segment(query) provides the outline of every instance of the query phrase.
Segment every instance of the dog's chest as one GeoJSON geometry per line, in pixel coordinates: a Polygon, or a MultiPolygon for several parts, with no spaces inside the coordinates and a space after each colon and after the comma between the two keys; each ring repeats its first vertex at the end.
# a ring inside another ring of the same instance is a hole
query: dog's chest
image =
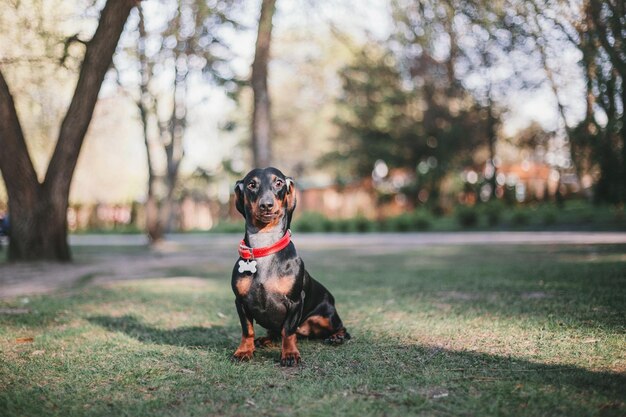
{"type": "Polygon", "coordinates": [[[278,268],[270,259],[258,259],[255,267],[256,271],[247,276],[249,287],[247,293],[255,298],[263,298],[266,294],[279,295],[288,295],[295,281],[295,275],[289,271],[282,268],[278,268]]]}
{"type": "Polygon", "coordinates": [[[257,322],[264,327],[271,328],[278,326],[283,322],[289,306],[291,303],[289,296],[293,290],[296,279],[296,275],[292,273],[288,273],[284,268],[278,268],[268,260],[263,259],[259,259],[256,273],[252,274],[247,274],[241,277],[238,282],[238,288],[241,293],[245,293],[243,300],[247,310],[251,312],[257,322]]]}

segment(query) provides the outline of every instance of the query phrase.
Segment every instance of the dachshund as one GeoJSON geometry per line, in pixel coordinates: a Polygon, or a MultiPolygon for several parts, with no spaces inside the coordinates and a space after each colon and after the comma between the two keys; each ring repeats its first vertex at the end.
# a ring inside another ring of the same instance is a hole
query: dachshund
{"type": "Polygon", "coordinates": [[[282,366],[294,366],[301,362],[301,358],[297,345],[297,336],[323,339],[330,344],[340,344],[351,338],[337,312],[333,295],[308,273],[291,240],[290,224],[296,204],[296,192],[293,179],[284,175],[280,170],[271,167],[251,170],[242,180],[235,182],[236,209],[245,217],[245,235],[239,246],[239,258],[234,267],[232,275],[232,288],[236,298],[235,302],[242,329],[241,343],[233,355],[234,361],[250,361],[256,348],[270,346],[273,341],[281,340],[281,355],[280,362],[282,366]],[[267,330],[268,336],[255,339],[254,321],[267,330]]]}

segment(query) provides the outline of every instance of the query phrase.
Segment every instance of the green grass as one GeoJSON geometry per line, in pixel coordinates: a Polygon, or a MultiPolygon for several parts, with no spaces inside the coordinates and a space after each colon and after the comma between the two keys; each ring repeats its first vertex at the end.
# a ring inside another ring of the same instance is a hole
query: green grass
{"type": "MultiPolygon", "coordinates": [[[[353,339],[344,346],[330,347],[314,341],[299,342],[304,365],[291,369],[278,366],[279,349],[258,350],[252,363],[236,364],[229,361],[241,335],[229,283],[230,268],[209,270],[189,278],[166,278],[182,271],[164,271],[162,279],[117,282],[94,288],[86,279],[76,289],[51,295],[0,301],[0,416],[200,416],[219,415],[402,416],[413,415],[436,416],[622,416],[626,414],[626,245],[562,246],[435,246],[399,254],[365,253],[348,249],[301,251],[310,272],[331,290],[353,339]]],[[[87,250],[76,256],[94,256],[87,250]]]]}

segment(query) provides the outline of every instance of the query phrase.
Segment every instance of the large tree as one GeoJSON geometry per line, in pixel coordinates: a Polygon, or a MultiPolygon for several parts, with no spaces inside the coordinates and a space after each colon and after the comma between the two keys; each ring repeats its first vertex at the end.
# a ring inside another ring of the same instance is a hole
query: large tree
{"type": "Polygon", "coordinates": [[[70,185],[81,147],[91,119],[101,85],[112,61],[112,57],[126,21],[137,1],[127,0],[108,0],[101,13],[98,26],[91,40],[85,43],[85,53],[74,94],[60,128],[57,142],[43,181],[39,181],[28,151],[12,95],[4,76],[0,70],[0,150],[0,168],[7,190],[11,229],[8,257],[12,261],[47,259],[66,261],[72,259],[67,239],[67,213],[70,185]]]}

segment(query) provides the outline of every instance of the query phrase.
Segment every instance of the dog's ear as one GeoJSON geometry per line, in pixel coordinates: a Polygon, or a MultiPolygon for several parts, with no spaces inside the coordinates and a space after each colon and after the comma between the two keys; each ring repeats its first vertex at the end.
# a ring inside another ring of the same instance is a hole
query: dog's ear
{"type": "Polygon", "coordinates": [[[244,183],[243,185],[243,180],[240,180],[236,182],[236,183],[234,191],[235,191],[235,205],[237,210],[245,217],[244,200],[243,189],[244,183]]]}
{"type": "Polygon", "coordinates": [[[293,213],[296,206],[296,192],[294,180],[290,177],[286,177],[285,181],[287,189],[286,198],[286,207],[289,214],[293,213]]]}

